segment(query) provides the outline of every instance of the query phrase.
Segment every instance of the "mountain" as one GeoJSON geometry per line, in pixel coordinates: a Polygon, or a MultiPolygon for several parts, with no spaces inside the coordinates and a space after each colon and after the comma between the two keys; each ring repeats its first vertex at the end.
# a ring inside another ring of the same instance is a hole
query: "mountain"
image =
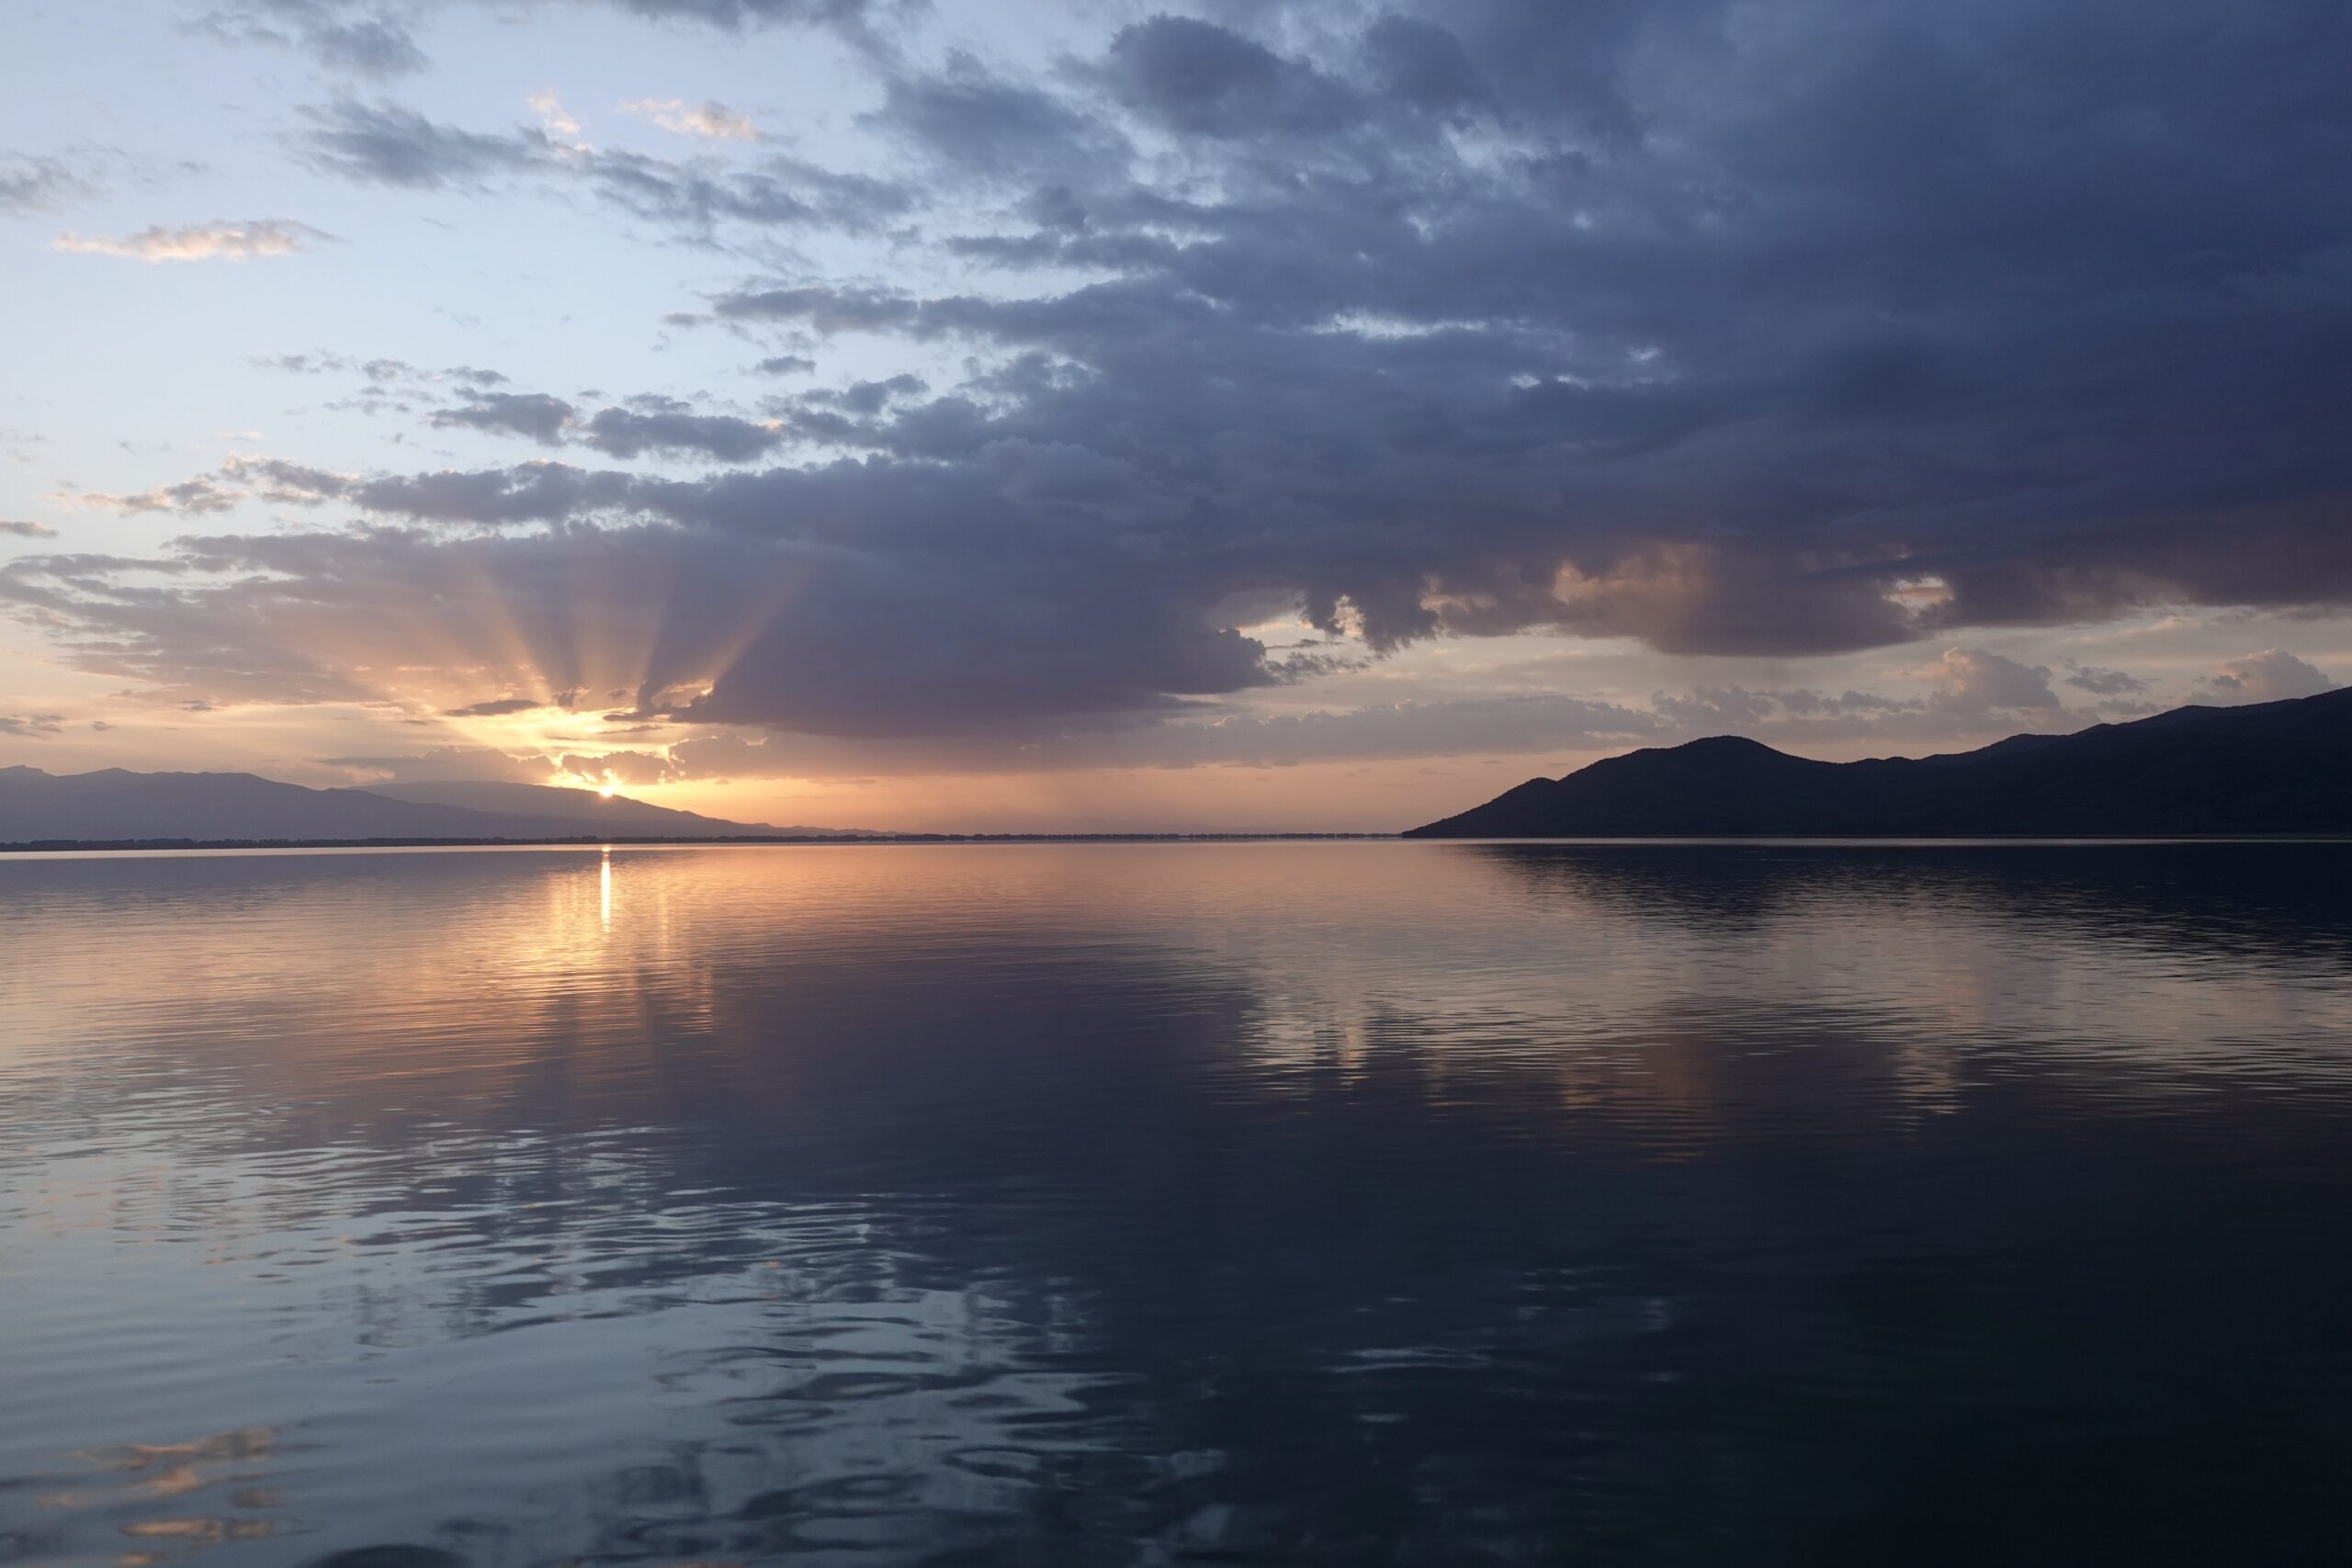
{"type": "Polygon", "coordinates": [[[407,802],[576,823],[571,832],[646,837],[759,836],[815,837],[858,837],[857,830],[803,826],[778,827],[734,822],[583,789],[481,781],[447,781],[364,785],[363,792],[407,802]]]}
{"type": "Polygon", "coordinates": [[[695,838],[787,835],[784,829],[725,821],[586,791],[492,785],[493,795],[470,795],[473,786],[413,786],[427,794],[454,791],[451,798],[406,798],[380,790],[309,788],[240,773],[141,773],[114,769],[64,776],[18,765],[0,769],[0,843],[420,840],[542,840],[588,837],[695,838]]]}
{"type": "Polygon", "coordinates": [[[1744,738],[1720,737],[1603,760],[1560,779],[1534,779],[1468,812],[1410,830],[1407,837],[1869,836],[1872,837],[2066,836],[2352,833],[2352,687],[2304,698],[2235,708],[2186,707],[2132,723],[2100,726],[2068,736],[2021,735],[1965,754],[1833,763],[1793,757],[1744,738]]]}

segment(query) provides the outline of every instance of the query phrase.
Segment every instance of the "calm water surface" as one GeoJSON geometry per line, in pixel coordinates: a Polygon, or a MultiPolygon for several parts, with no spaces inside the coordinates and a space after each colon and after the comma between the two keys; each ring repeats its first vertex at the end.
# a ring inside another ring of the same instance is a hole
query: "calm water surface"
{"type": "Polygon", "coordinates": [[[2307,846],[1883,849],[1541,847],[1383,843],[311,854],[0,860],[0,1560],[63,1564],[1005,1563],[2263,1563],[2346,1561],[2352,1527],[2352,850],[2307,846]]]}

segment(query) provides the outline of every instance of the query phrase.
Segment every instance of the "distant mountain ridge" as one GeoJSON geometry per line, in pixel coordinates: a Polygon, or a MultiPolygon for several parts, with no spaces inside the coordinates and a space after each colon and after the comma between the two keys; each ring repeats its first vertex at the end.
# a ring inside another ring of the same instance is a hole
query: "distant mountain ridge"
{"type": "Polygon", "coordinates": [[[515,784],[455,784],[315,789],[241,773],[138,773],[116,768],[64,776],[20,765],[0,769],[0,846],[56,843],[198,842],[347,842],[371,840],[541,840],[604,837],[698,839],[831,835],[828,831],[728,821],[589,791],[515,784]]]}
{"type": "Polygon", "coordinates": [[[1834,763],[1791,756],[1747,739],[1719,737],[1602,760],[1560,779],[1533,779],[1480,807],[1407,832],[1412,838],[2152,836],[2352,833],[2352,687],[2302,698],[2235,708],[2186,707],[2127,724],[2099,726],[2070,735],[2019,735],[1968,753],[1834,763]]]}
{"type": "Polygon", "coordinates": [[[584,824],[579,831],[677,837],[706,829],[719,836],[861,837],[859,830],[732,822],[679,809],[660,807],[616,794],[608,796],[594,790],[487,781],[443,781],[362,785],[363,792],[406,802],[508,815],[523,815],[584,824]]]}

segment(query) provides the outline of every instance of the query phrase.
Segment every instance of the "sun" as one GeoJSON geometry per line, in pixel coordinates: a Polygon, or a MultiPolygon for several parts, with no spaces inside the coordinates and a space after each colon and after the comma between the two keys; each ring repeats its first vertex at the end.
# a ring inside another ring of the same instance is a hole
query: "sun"
{"type": "Polygon", "coordinates": [[[610,799],[616,794],[616,786],[609,782],[596,785],[596,792],[602,798],[610,799]]]}

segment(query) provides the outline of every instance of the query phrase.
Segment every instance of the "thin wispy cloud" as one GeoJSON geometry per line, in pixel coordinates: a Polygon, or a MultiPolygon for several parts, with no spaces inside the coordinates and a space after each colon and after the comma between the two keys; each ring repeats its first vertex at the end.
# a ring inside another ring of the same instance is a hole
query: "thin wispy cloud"
{"type": "Polygon", "coordinates": [[[61,156],[0,153],[0,213],[30,214],[52,211],[71,201],[94,193],[98,185],[92,172],[81,164],[61,156]]]}
{"type": "Polygon", "coordinates": [[[432,63],[413,35],[414,6],[397,0],[245,0],[200,14],[189,24],[194,30],[230,42],[269,45],[303,51],[326,68],[365,76],[388,77],[421,73],[432,63]]]}
{"type": "Polygon", "coordinates": [[[309,127],[297,141],[315,168],[357,184],[417,190],[447,189],[480,193],[533,179],[555,188],[581,189],[625,214],[650,221],[679,239],[706,243],[721,225],[865,233],[899,220],[920,203],[920,195],[893,179],[833,171],[794,157],[771,153],[745,164],[720,167],[708,159],[671,160],[627,151],[599,150],[540,125],[502,132],[474,130],[436,121],[401,105],[345,99],[303,110],[309,127]]]}
{"type": "Polygon", "coordinates": [[[620,109],[649,120],[662,129],[681,135],[716,141],[757,141],[761,135],[755,124],[747,117],[712,100],[694,105],[682,100],[641,98],[622,101],[620,109]]]}
{"type": "Polygon", "coordinates": [[[270,219],[240,221],[218,220],[178,226],[155,226],[121,237],[87,236],[69,231],[54,238],[51,248],[63,252],[119,257],[150,263],[168,263],[225,260],[233,262],[289,255],[334,242],[334,236],[293,220],[270,219]]]}
{"type": "Polygon", "coordinates": [[[551,146],[560,152],[581,152],[591,151],[587,144],[579,140],[583,129],[582,123],[567,109],[555,93],[548,91],[535,94],[525,101],[537,117],[541,130],[551,146]]]}

